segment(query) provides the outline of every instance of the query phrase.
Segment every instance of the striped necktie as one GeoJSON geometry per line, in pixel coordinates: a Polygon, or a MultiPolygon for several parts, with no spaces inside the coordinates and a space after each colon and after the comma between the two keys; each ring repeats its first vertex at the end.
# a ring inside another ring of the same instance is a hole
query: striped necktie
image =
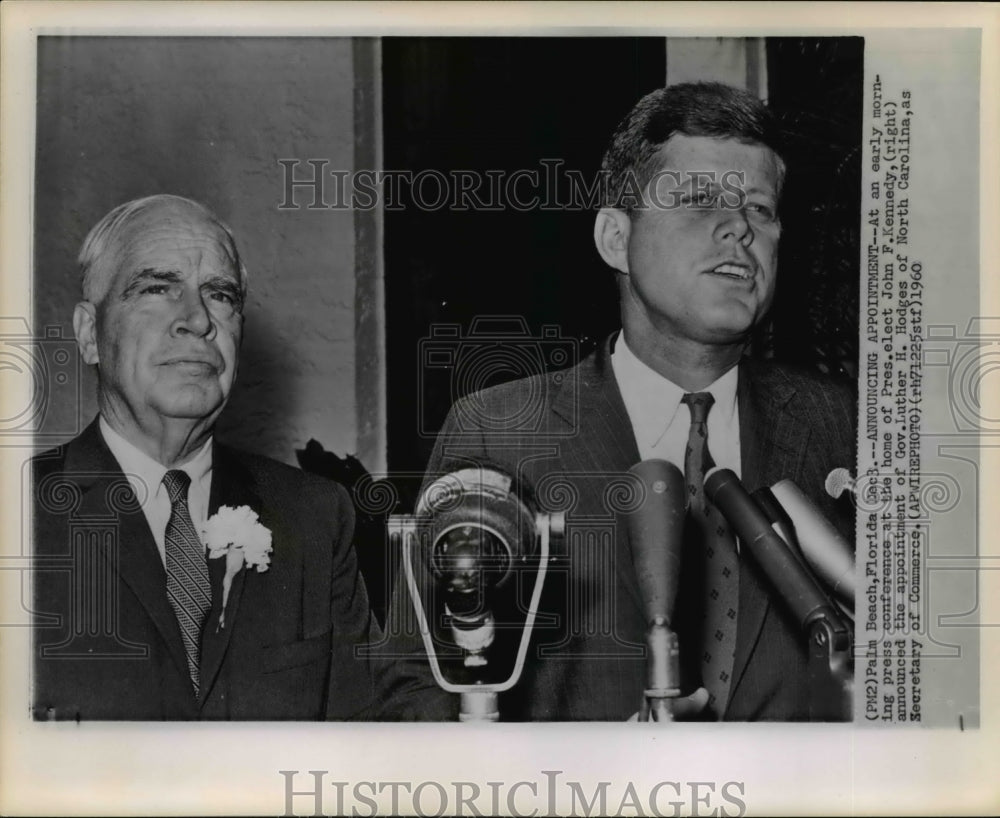
{"type": "Polygon", "coordinates": [[[701,607],[700,615],[695,615],[694,632],[700,640],[702,681],[710,695],[708,709],[720,720],[728,702],[735,649],[739,581],[738,560],[734,540],[722,515],[705,497],[704,476],[715,464],[710,454],[708,445],[707,415],[715,400],[710,392],[684,394],[682,401],[690,409],[691,425],[685,455],[684,472],[690,498],[689,515],[699,542],[685,552],[685,556],[702,562],[690,575],[704,577],[704,585],[696,595],[701,607]]]}
{"type": "Polygon", "coordinates": [[[190,478],[183,470],[171,470],[166,473],[163,480],[171,502],[171,511],[165,534],[165,548],[168,597],[178,622],[186,655],[190,677],[196,696],[199,689],[199,671],[201,630],[211,605],[211,592],[204,546],[197,534],[189,512],[187,497],[190,478]]]}

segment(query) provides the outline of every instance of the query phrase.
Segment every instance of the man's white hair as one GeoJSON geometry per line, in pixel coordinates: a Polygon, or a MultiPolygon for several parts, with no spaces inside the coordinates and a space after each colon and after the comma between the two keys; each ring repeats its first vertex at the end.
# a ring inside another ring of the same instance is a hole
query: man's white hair
{"type": "Polygon", "coordinates": [[[230,248],[237,264],[241,294],[244,300],[247,292],[248,274],[237,248],[235,238],[228,226],[203,205],[193,200],[170,194],[157,194],[135,199],[117,206],[108,213],[90,230],[83,243],[78,258],[84,300],[96,303],[106,294],[95,291],[101,281],[97,273],[101,267],[101,262],[122,232],[140,215],[152,207],[167,203],[182,203],[199,211],[211,222],[218,226],[229,238],[230,248]]]}

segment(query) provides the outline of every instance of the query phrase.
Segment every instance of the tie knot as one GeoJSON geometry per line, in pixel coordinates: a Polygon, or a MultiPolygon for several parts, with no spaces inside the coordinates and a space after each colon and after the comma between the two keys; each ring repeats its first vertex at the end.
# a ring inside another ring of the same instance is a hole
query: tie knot
{"type": "Polygon", "coordinates": [[[187,473],[182,470],[171,470],[166,472],[162,481],[167,490],[172,505],[177,503],[180,500],[186,500],[187,496],[187,492],[191,479],[187,473]]]}
{"type": "Polygon", "coordinates": [[[688,406],[692,417],[692,423],[705,423],[710,409],[714,403],[714,396],[709,392],[699,392],[697,393],[687,393],[682,398],[682,402],[688,406]]]}

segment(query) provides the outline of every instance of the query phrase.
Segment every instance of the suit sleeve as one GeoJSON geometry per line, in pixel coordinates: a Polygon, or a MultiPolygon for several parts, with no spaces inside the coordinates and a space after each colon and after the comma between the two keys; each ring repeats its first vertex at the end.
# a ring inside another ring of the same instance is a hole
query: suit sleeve
{"type": "Polygon", "coordinates": [[[362,720],[370,718],[374,694],[375,664],[368,646],[381,640],[381,632],[371,612],[366,588],[360,572],[353,539],[354,527],[354,513],[352,504],[344,488],[335,484],[332,507],[335,511],[329,606],[325,613],[332,630],[330,679],[325,716],[327,720],[362,720]]]}

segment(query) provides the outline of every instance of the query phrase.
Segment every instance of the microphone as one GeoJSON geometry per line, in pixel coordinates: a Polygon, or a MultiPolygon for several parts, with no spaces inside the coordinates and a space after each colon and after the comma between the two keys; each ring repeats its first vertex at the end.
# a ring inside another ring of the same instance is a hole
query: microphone
{"type": "Polygon", "coordinates": [[[796,535],[793,522],[770,488],[764,487],[753,492],[751,496],[767,517],[775,531],[781,536],[797,556],[804,560],[796,535]]]}
{"type": "Polygon", "coordinates": [[[639,480],[644,489],[644,499],[641,505],[625,515],[630,547],[647,625],[647,687],[640,712],[640,721],[674,721],[670,699],[680,696],[679,647],[677,637],[671,628],[678,588],[686,511],[686,493],[683,472],[675,465],[665,460],[653,459],[643,461],[633,466],[628,472],[639,480]]]}
{"type": "MultiPolygon", "coordinates": [[[[805,563],[788,545],[774,529],[765,513],[748,493],[736,475],[728,469],[713,468],[705,477],[706,496],[715,504],[742,540],[744,545],[799,624],[808,650],[808,674],[810,689],[809,715],[811,720],[850,720],[853,707],[853,661],[852,632],[805,563]]],[[[781,493],[772,489],[776,497],[781,493]]]]}
{"type": "Polygon", "coordinates": [[[774,485],[771,491],[791,519],[797,534],[799,545],[809,565],[824,584],[853,612],[856,588],[855,557],[850,545],[805,494],[790,480],[785,479],[774,485]]]}
{"type": "Polygon", "coordinates": [[[540,510],[528,482],[515,480],[501,469],[484,465],[460,469],[435,480],[422,491],[413,515],[391,515],[387,522],[388,534],[400,543],[403,572],[434,681],[446,692],[460,694],[460,721],[498,721],[498,694],[511,689],[521,677],[540,603],[553,545],[565,535],[565,514],[540,510]],[[463,668],[444,667],[438,654],[433,624],[442,607],[455,644],[461,649],[463,668]],[[521,591],[530,589],[530,599],[525,606],[521,591]],[[432,596],[431,581],[445,600],[432,596]],[[495,631],[503,632],[498,644],[493,646],[495,631]]]}
{"type": "Polygon", "coordinates": [[[825,618],[840,619],[816,580],[772,526],[770,521],[731,470],[717,467],[707,473],[704,485],[707,498],[718,508],[784,601],[803,630],[807,633],[814,621],[825,618]]]}
{"type": "Polygon", "coordinates": [[[853,497],[856,493],[856,482],[849,472],[846,468],[839,467],[830,471],[825,481],[824,487],[828,495],[834,499],[838,499],[845,491],[849,491],[853,497]]]}
{"type": "Polygon", "coordinates": [[[637,575],[647,623],[659,617],[669,626],[672,622],[678,586],[686,510],[686,494],[683,474],[677,466],[665,460],[654,459],[642,461],[628,471],[639,480],[645,489],[645,500],[638,508],[626,515],[630,546],[637,575]]]}
{"type": "Polygon", "coordinates": [[[427,487],[417,504],[416,517],[429,521],[427,531],[430,546],[425,553],[425,562],[445,596],[445,612],[456,645],[463,649],[463,663],[467,668],[487,665],[487,650],[494,640],[493,597],[496,591],[506,585],[519,566],[526,564],[534,554],[536,518],[511,489],[512,478],[502,472],[486,467],[463,469],[444,476],[427,487]]]}

